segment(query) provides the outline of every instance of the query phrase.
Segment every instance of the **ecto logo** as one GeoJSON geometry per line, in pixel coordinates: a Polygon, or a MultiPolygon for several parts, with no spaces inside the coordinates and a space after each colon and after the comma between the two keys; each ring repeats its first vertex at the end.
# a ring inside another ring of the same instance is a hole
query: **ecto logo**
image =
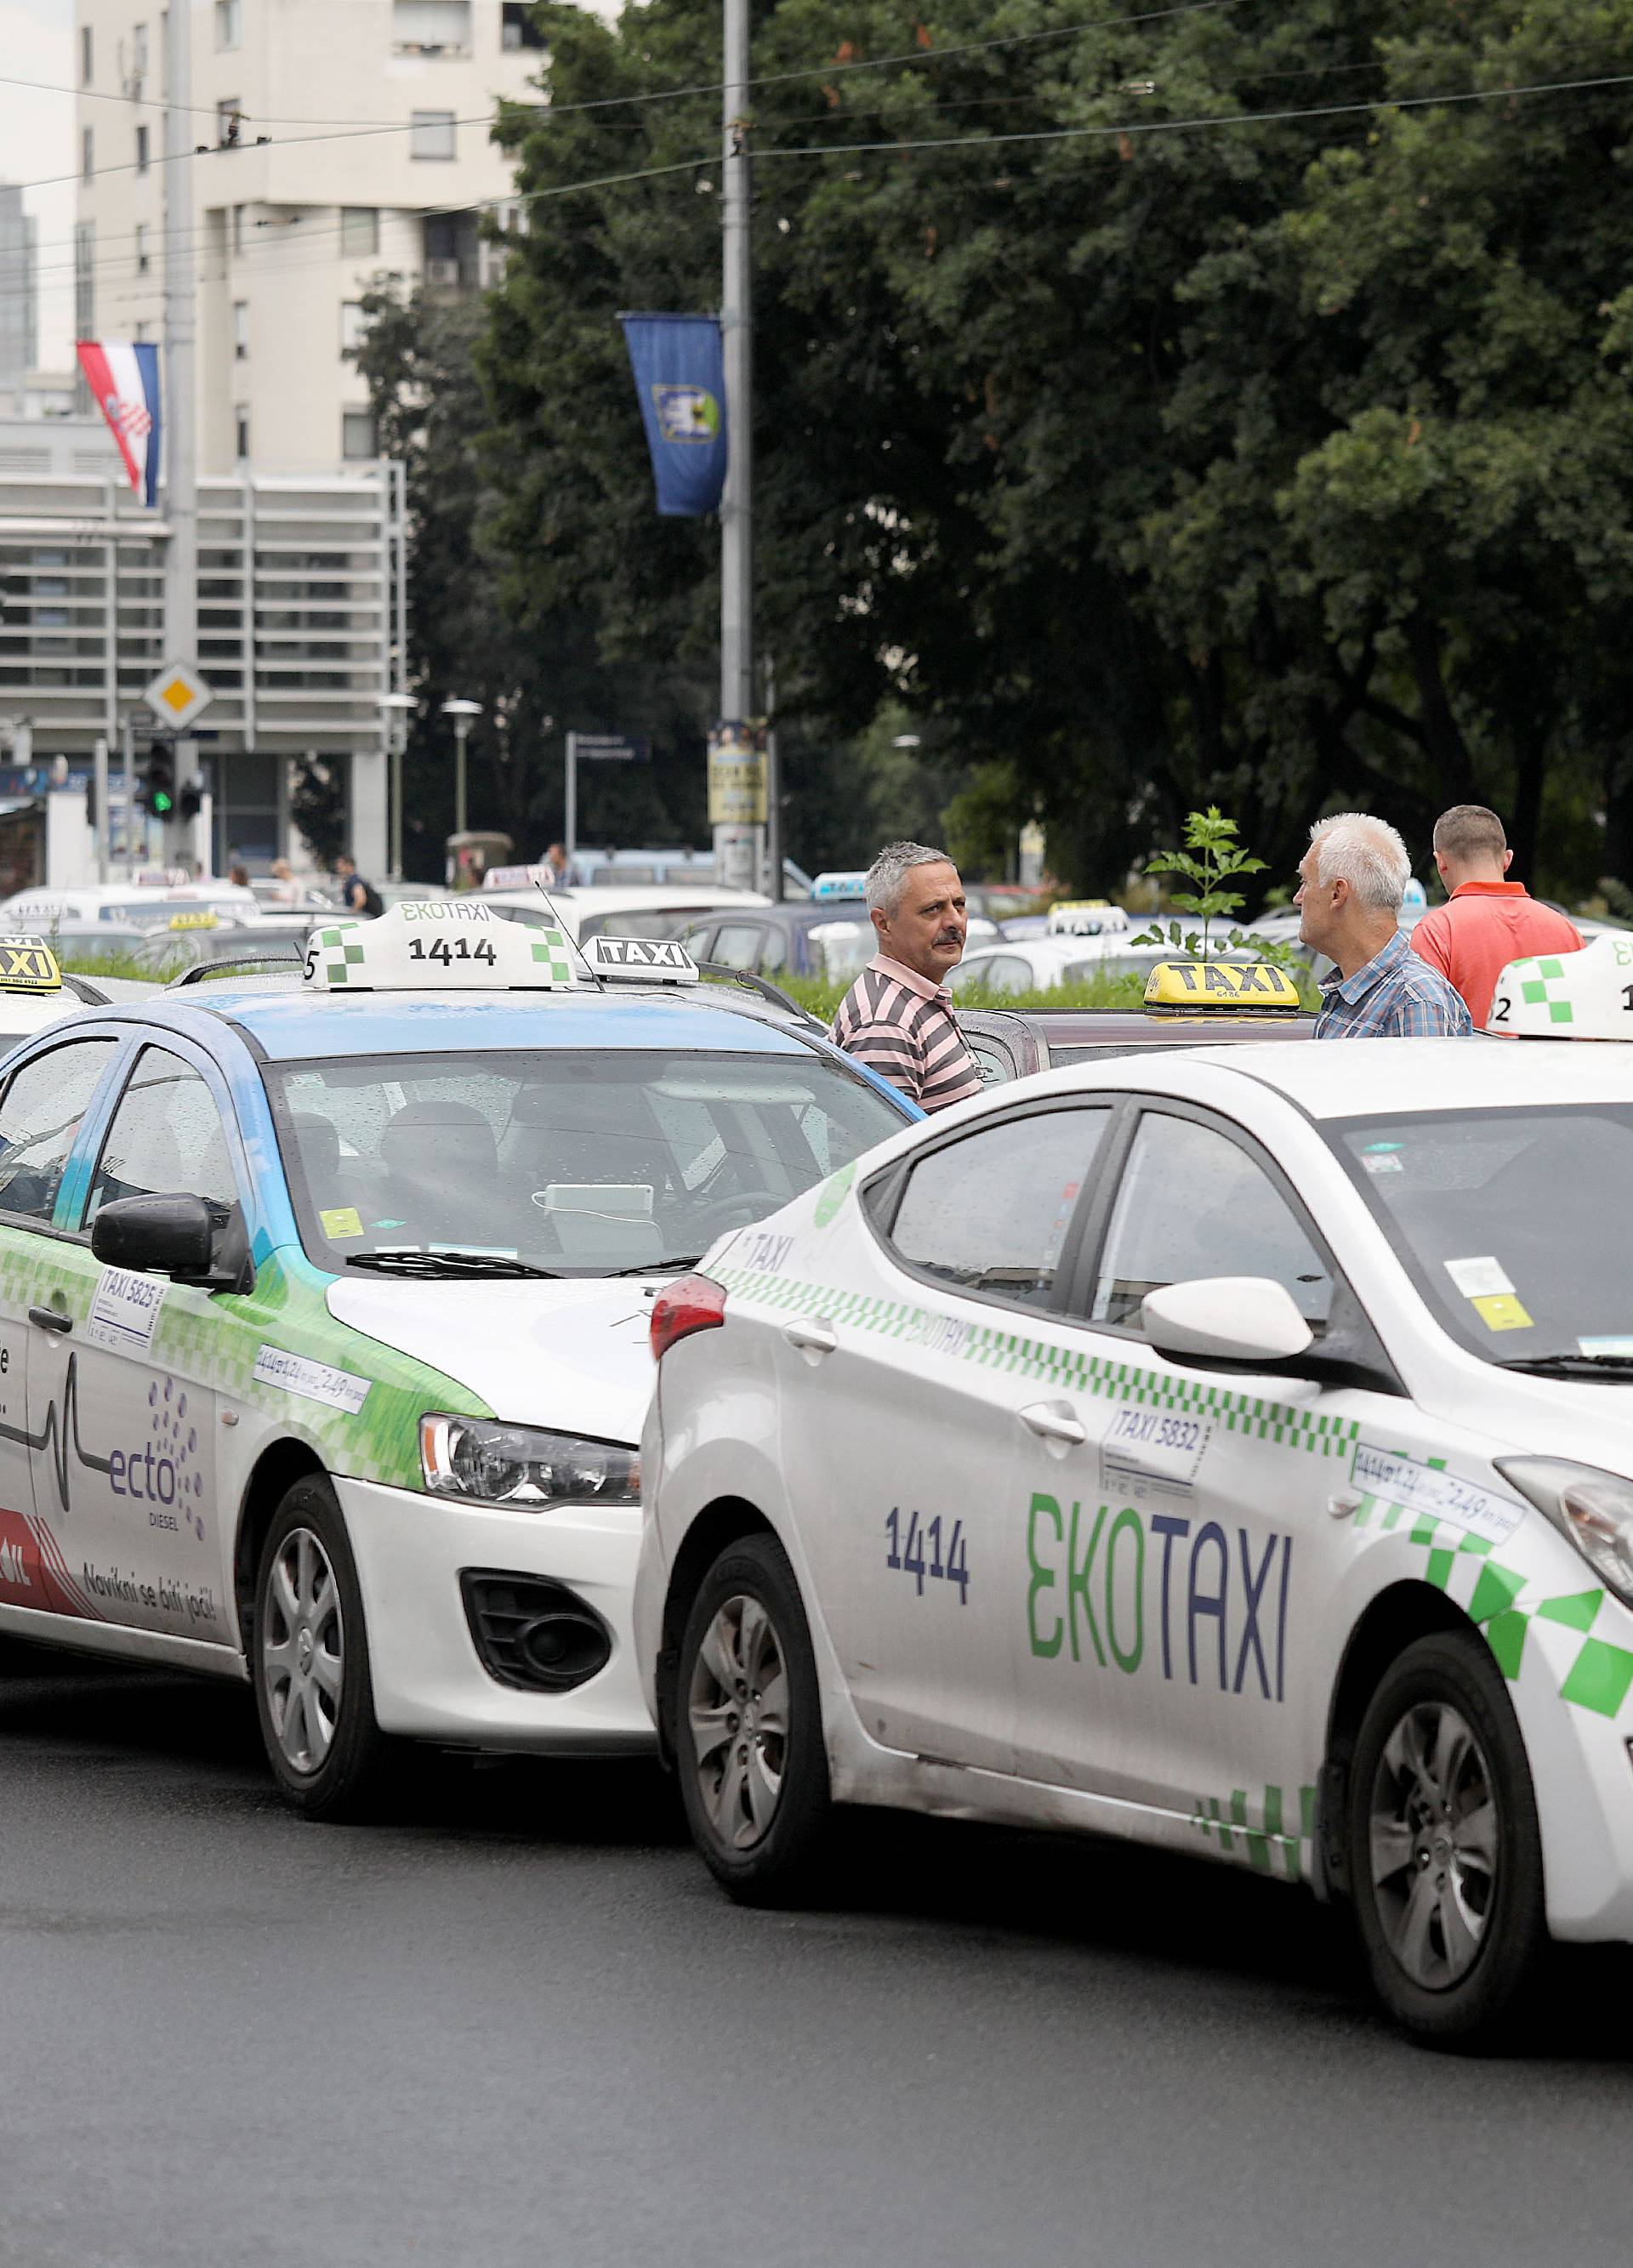
{"type": "Polygon", "coordinates": [[[204,1481],[196,1463],[199,1444],[196,1422],[189,1420],[188,1395],[171,1377],[149,1382],[150,1432],[147,1440],[127,1449],[113,1448],[108,1458],[109,1482],[115,1494],[147,1504],[150,1527],[178,1533],[183,1525],[202,1540],[205,1532],[201,1503],[204,1481]]]}

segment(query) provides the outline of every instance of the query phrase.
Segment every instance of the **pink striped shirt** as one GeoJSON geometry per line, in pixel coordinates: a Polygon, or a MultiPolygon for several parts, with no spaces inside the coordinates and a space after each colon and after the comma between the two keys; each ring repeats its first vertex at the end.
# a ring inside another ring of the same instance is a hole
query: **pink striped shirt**
{"type": "Polygon", "coordinates": [[[950,991],[889,957],[879,954],[857,980],[839,1007],[831,1032],[837,1045],[899,1088],[927,1112],[934,1112],[980,1093],[983,1083],[954,1016],[950,991]]]}

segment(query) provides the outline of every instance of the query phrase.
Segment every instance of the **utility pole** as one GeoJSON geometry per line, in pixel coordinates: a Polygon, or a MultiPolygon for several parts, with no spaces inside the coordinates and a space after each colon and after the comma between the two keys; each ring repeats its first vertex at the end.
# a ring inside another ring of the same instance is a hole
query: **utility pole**
{"type": "MultiPolygon", "coordinates": [[[[753,649],[752,460],[752,288],[750,164],[747,144],[750,92],[750,0],[724,0],[721,212],[723,255],[721,317],[723,361],[728,409],[728,459],[721,504],[721,719],[745,721],[755,714],[753,649]]],[[[764,863],[765,828],[751,829],[752,871],[743,873],[743,828],[715,826],[716,879],[759,887],[764,863]]]]}
{"type": "MultiPolygon", "coordinates": [[[[198,667],[196,364],[196,308],[193,237],[193,158],[195,122],[191,108],[191,0],[171,0],[165,11],[164,349],[162,475],[169,528],[164,586],[166,659],[198,667]]],[[[196,743],[184,737],[175,746],[178,788],[196,771],[196,743]]]]}

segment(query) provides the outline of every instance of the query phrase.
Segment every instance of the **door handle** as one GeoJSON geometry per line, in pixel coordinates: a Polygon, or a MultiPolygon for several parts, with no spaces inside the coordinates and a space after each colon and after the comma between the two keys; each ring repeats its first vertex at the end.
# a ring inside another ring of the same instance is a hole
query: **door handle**
{"type": "Polygon", "coordinates": [[[36,1325],[56,1333],[67,1333],[73,1329],[73,1319],[71,1315],[55,1308],[35,1306],[28,1309],[29,1320],[36,1325]]]}
{"type": "Polygon", "coordinates": [[[784,1326],[784,1336],[789,1344],[807,1354],[819,1356],[834,1351],[838,1344],[837,1334],[830,1324],[822,1321],[809,1322],[795,1320],[784,1326]]]}
{"type": "Polygon", "coordinates": [[[1053,1403],[1040,1402],[1022,1409],[1019,1413],[1022,1422],[1031,1431],[1044,1439],[1069,1446],[1082,1445],[1089,1437],[1084,1425],[1053,1403]]]}

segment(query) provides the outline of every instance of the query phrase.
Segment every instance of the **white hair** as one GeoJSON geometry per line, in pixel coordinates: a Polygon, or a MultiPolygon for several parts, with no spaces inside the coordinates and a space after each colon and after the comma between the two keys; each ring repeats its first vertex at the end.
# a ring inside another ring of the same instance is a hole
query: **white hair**
{"type": "Polygon", "coordinates": [[[1399,910],[1411,872],[1410,857],[1400,832],[1385,821],[1368,814],[1345,813],[1319,821],[1311,828],[1318,880],[1324,886],[1341,879],[1348,882],[1359,904],[1378,910],[1399,910]]]}
{"type": "Polygon", "coordinates": [[[945,851],[904,839],[886,845],[876,857],[865,877],[865,898],[869,911],[881,910],[892,919],[898,909],[906,873],[913,868],[938,863],[953,864],[945,851]]]}

